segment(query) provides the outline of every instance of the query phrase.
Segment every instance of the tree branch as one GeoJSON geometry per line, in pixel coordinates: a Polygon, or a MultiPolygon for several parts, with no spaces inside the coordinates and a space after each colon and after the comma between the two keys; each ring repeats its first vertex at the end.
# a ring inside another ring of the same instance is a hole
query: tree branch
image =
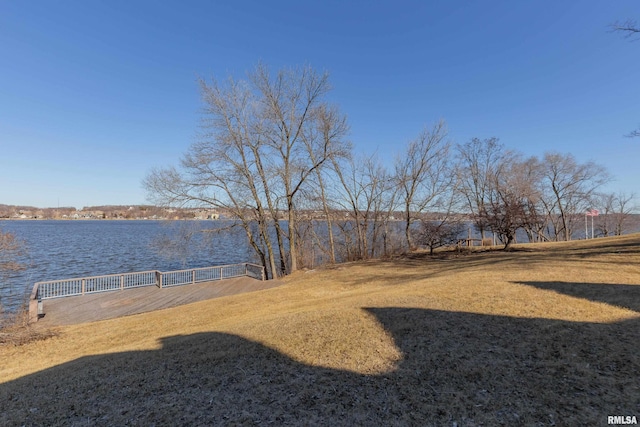
{"type": "Polygon", "coordinates": [[[616,22],[610,26],[613,32],[619,32],[623,33],[625,38],[631,38],[639,34],[640,34],[640,28],[635,20],[627,20],[623,22],[616,22]]]}

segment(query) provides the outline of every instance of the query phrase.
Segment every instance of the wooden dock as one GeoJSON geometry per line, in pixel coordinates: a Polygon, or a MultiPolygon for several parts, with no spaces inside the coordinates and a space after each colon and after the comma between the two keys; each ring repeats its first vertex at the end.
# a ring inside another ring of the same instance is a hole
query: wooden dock
{"type": "Polygon", "coordinates": [[[91,294],[50,299],[43,302],[44,316],[37,323],[42,326],[53,326],[77,324],[120,317],[178,306],[204,300],[276,287],[282,283],[277,280],[262,281],[247,276],[159,289],[155,286],[149,286],[118,291],[95,293],[91,294]]]}

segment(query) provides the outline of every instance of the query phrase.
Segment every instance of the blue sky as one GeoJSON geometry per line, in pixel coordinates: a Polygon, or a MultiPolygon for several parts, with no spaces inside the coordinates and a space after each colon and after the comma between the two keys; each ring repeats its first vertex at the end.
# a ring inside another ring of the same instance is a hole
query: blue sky
{"type": "Polygon", "coordinates": [[[417,1],[325,2],[283,1],[76,1],[0,0],[0,203],[48,207],[146,203],[141,181],[151,168],[173,165],[196,139],[201,106],[196,81],[198,77],[241,78],[260,60],[273,69],[307,64],[330,73],[334,89],[329,97],[348,115],[355,150],[391,160],[424,126],[445,118],[453,141],[461,144],[473,137],[497,137],[508,147],[538,157],[550,150],[573,153],[580,161],[593,160],[607,167],[616,178],[608,190],[640,193],[640,140],[623,137],[640,125],[640,40],[631,41],[609,31],[608,26],[617,20],[640,19],[640,1],[417,1]]]}

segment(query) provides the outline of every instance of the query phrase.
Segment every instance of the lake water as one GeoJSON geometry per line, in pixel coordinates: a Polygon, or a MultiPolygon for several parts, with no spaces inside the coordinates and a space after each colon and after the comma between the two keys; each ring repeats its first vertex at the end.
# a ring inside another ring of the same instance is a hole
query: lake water
{"type": "MultiPolygon", "coordinates": [[[[29,294],[35,282],[41,281],[151,270],[169,271],[181,269],[248,262],[257,262],[256,255],[247,243],[245,234],[239,227],[228,229],[234,223],[230,221],[178,221],[172,222],[150,221],[101,221],[79,220],[57,221],[18,221],[0,220],[0,230],[12,232],[26,243],[27,255],[22,261],[27,267],[24,271],[10,274],[0,273],[0,304],[4,309],[15,310],[25,299],[25,293],[29,294]],[[212,229],[225,230],[219,233],[205,232],[212,229]]],[[[640,216],[631,216],[626,232],[640,230],[640,216]]],[[[525,242],[527,237],[519,230],[518,241],[525,242]]],[[[583,238],[585,232],[581,234],[573,238],[583,238]]],[[[460,237],[466,238],[467,230],[460,237]]],[[[472,237],[480,237],[474,232],[472,237]]]]}
{"type": "Polygon", "coordinates": [[[23,260],[26,270],[8,275],[0,275],[0,301],[5,309],[16,309],[24,299],[25,292],[29,293],[34,283],[40,281],[151,270],[165,271],[246,262],[255,262],[255,255],[246,243],[246,237],[234,230],[217,233],[210,233],[203,230],[228,226],[232,224],[224,221],[182,221],[170,223],[155,221],[0,221],[0,230],[11,232],[26,243],[27,255],[23,260]]]}

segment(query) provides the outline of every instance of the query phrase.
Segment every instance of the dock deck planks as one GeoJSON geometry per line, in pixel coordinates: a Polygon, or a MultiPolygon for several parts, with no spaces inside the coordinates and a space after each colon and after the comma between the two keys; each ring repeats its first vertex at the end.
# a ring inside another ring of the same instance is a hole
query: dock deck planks
{"type": "Polygon", "coordinates": [[[42,326],[52,326],[69,325],[103,320],[168,308],[204,300],[276,287],[282,283],[277,280],[262,281],[247,277],[234,278],[165,288],[161,289],[155,286],[150,286],[138,288],[46,300],[43,302],[44,316],[36,323],[42,326]]]}

